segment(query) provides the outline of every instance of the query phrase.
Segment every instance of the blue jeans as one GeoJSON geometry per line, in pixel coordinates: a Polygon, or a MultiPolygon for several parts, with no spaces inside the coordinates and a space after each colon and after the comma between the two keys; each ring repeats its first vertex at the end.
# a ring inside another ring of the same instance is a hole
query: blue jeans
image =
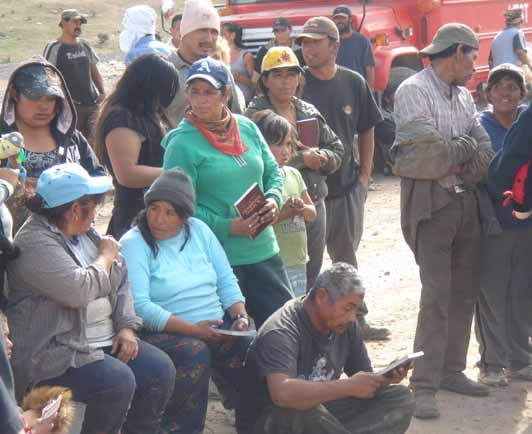
{"type": "Polygon", "coordinates": [[[38,385],[55,385],[70,388],[73,394],[73,399],[87,405],[81,434],[137,434],[158,433],[164,411],[174,389],[175,368],[169,357],[157,348],[140,340],[138,357],[125,364],[107,353],[103,360],[87,364],[79,368],[70,368],[61,376],[43,382],[38,385]]]}
{"type": "Polygon", "coordinates": [[[307,290],[307,267],[304,263],[303,265],[297,265],[285,267],[291,287],[296,297],[306,294],[307,290]]]}
{"type": "MultiPolygon", "coordinates": [[[[251,339],[247,338],[236,338],[215,346],[206,343],[194,337],[175,334],[159,333],[153,333],[144,331],[142,338],[166,352],[173,361],[176,368],[175,391],[169,403],[163,419],[161,431],[165,434],[203,434],[207,409],[209,389],[209,381],[212,373],[216,384],[224,399],[224,405],[229,407],[236,406],[235,412],[238,419],[240,412],[237,400],[240,386],[239,382],[242,376],[244,358],[251,339]]],[[[226,319],[223,327],[228,329],[228,323],[226,319]]]]}

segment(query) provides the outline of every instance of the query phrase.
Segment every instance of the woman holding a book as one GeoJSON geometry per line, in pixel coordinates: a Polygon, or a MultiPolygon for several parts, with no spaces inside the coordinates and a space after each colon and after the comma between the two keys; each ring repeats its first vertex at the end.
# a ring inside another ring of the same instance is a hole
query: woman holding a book
{"type": "Polygon", "coordinates": [[[190,108],[179,126],[163,139],[162,145],[165,149],[163,169],[167,170],[179,166],[190,176],[196,195],[196,208],[195,217],[205,222],[214,232],[224,249],[246,299],[246,307],[258,327],[276,310],[293,296],[271,224],[275,221],[282,203],[282,178],[275,159],[254,123],[245,117],[232,114],[226,106],[230,93],[228,72],[222,63],[210,58],[197,60],[191,67],[186,84],[186,93],[190,108]]]}
{"type": "Polygon", "coordinates": [[[324,200],[328,193],[326,178],[340,167],[344,150],[341,142],[315,107],[299,98],[303,87],[303,72],[293,51],[288,47],[272,47],[263,58],[259,83],[263,95],[255,97],[244,114],[250,118],[259,111],[270,109],[287,119],[298,130],[299,142],[298,148],[288,164],[301,172],[311,198],[316,208],[317,216],[315,220],[307,223],[307,231],[309,262],[307,264],[307,288],[312,287],[321,269],[326,240],[326,217],[324,200]]]}
{"type": "Polygon", "coordinates": [[[242,366],[250,337],[228,338],[221,333],[246,332],[249,324],[242,294],[222,247],[209,227],[199,219],[192,217],[195,210],[195,193],[189,176],[179,167],[164,172],[156,179],[144,196],[145,208],[138,215],[135,227],[129,230],[121,239],[122,251],[127,263],[136,313],[144,320],[141,338],[166,352],[172,360],[177,370],[174,393],[163,418],[162,431],[169,433],[199,433],[204,431],[211,373],[224,397],[224,405],[238,409],[238,382],[242,375],[242,366]]]}

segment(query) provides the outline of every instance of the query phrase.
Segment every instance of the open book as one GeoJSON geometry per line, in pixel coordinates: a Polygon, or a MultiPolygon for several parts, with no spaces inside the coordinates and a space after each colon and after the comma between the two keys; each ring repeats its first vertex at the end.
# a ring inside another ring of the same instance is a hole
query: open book
{"type": "Polygon", "coordinates": [[[391,376],[393,371],[398,368],[403,368],[410,369],[414,360],[424,356],[424,351],[420,351],[415,353],[409,354],[403,357],[392,362],[386,367],[375,373],[381,375],[387,377],[391,376]]]}
{"type": "MultiPolygon", "coordinates": [[[[255,214],[265,206],[266,200],[264,195],[260,189],[258,183],[254,183],[234,204],[241,217],[245,219],[255,214]]],[[[270,224],[262,223],[253,235],[252,238],[256,237],[270,224]]]]}

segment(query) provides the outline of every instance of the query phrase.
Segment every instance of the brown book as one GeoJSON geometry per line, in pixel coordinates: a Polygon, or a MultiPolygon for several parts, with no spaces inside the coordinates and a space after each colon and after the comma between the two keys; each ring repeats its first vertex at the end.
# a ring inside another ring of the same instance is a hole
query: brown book
{"type": "MultiPolygon", "coordinates": [[[[238,212],[242,218],[246,219],[255,214],[264,207],[266,203],[266,199],[259,187],[258,183],[254,183],[234,204],[238,212]]],[[[269,224],[262,223],[258,228],[251,238],[257,237],[269,224]]]]}
{"type": "Polygon", "coordinates": [[[301,142],[307,147],[319,147],[319,129],[318,118],[308,118],[310,119],[299,120],[296,122],[298,135],[301,142]]]}

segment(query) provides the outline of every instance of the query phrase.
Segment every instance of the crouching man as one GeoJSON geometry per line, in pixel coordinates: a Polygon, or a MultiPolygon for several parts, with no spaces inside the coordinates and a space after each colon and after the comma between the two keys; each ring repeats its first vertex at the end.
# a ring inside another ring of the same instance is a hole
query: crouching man
{"type": "Polygon", "coordinates": [[[414,409],[414,401],[409,390],[405,386],[389,384],[400,382],[406,374],[406,370],[396,370],[390,379],[373,373],[360,328],[356,324],[356,312],[363,302],[365,288],[356,268],[346,263],[336,263],[319,275],[315,284],[308,294],[288,302],[264,323],[252,344],[246,365],[246,376],[242,396],[250,407],[246,410],[249,425],[237,427],[239,434],[338,434],[402,434],[408,429],[414,409]]]}

